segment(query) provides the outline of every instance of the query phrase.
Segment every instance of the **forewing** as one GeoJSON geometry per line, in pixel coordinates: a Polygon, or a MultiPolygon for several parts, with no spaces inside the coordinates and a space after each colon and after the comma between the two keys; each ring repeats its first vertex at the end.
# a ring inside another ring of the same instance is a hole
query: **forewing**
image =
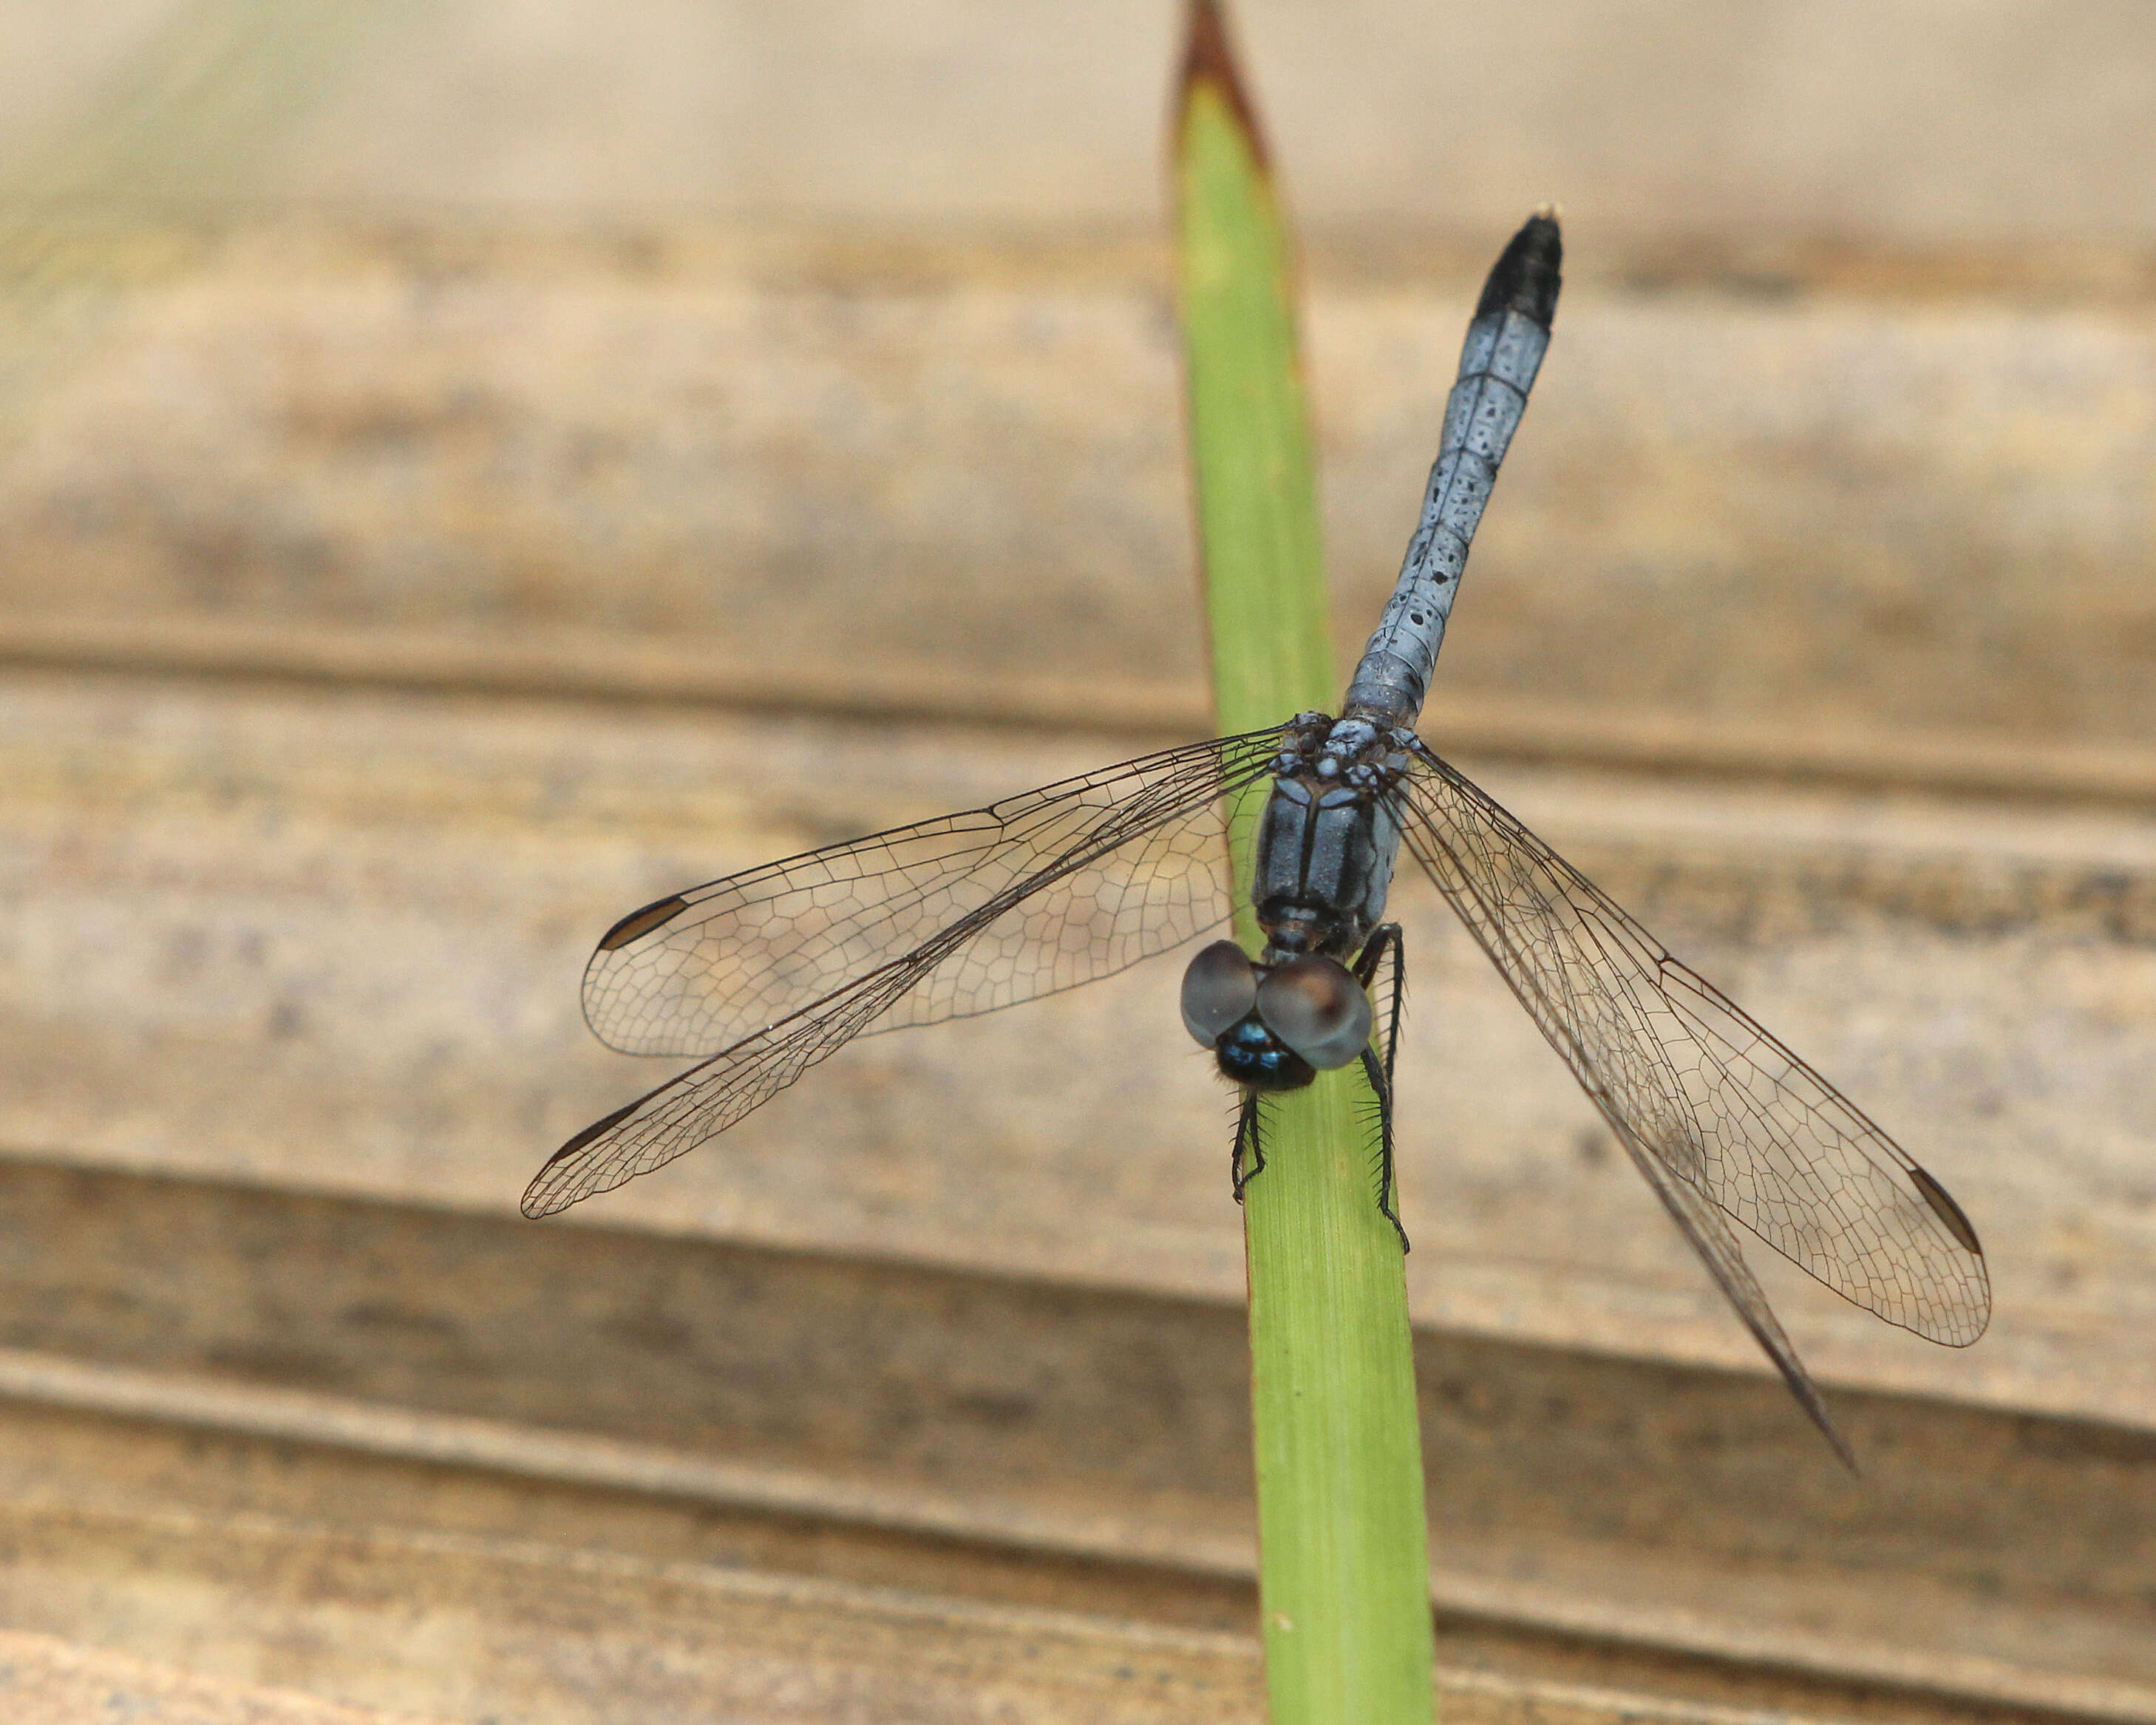
{"type": "Polygon", "coordinates": [[[1005,906],[850,1035],[987,1012],[1109,975],[1223,921],[1230,902],[1223,797],[1262,772],[1277,747],[1277,729],[1172,749],[973,809],[824,848],[701,886],[634,911],[609,932],[586,968],[583,1004],[590,1028],[612,1048],[638,1055],[707,1055],[782,1022],[995,904],[1005,906]]]}
{"type": "MultiPolygon", "coordinates": [[[[838,983],[572,1138],[548,1160],[524,1194],[525,1214],[543,1216],[671,1161],[732,1126],[859,1034],[989,1009],[1104,976],[1198,933],[1226,915],[1225,798],[1269,765],[1278,732],[1270,732],[1176,750],[937,823],[927,852],[906,850],[920,827],[818,852],[706,891],[765,883],[759,903],[785,900],[799,916],[823,880],[878,879],[886,885],[880,906],[901,905],[894,916],[834,900],[819,926],[829,931],[850,914],[859,933],[824,938],[825,952],[852,951],[838,983]],[[885,857],[927,855],[948,858],[937,890],[899,880],[889,863],[876,870],[834,860],[861,857],[879,844],[885,857]],[[924,939],[878,962],[876,954],[901,943],[889,927],[919,927],[922,903],[942,906],[924,939]],[[933,849],[963,833],[971,845],[933,849]],[[1005,882],[993,892],[978,890],[983,878],[1005,882]]],[[[687,894],[624,919],[628,935],[600,954],[639,948],[698,908],[687,894]]],[[[755,919],[746,910],[727,912],[747,945],[755,919]]],[[[673,996],[654,984],[650,997],[660,1003],[694,992],[678,983],[673,996]]]]}
{"type": "Polygon", "coordinates": [[[1687,1195],[1699,1194],[1835,1291],[1889,1322],[1949,1346],[1974,1343],[1989,1320],[1989,1276],[1976,1234],[1943,1189],[1837,1091],[1727,998],[1667,952],[1645,929],[1478,788],[1419,745],[1401,798],[1405,841],[1640,1166],[1756,1334],[1787,1373],[1794,1359],[1726,1230],[1717,1240],[1687,1195]]]}

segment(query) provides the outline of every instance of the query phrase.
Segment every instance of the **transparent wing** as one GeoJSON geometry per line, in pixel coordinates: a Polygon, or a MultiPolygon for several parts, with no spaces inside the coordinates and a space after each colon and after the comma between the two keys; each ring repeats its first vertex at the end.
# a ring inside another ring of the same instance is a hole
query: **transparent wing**
{"type": "Polygon", "coordinates": [[[1621,1140],[1738,1311],[1815,1414],[1817,1399],[1717,1210],[1738,1221],[1828,1286],[1887,1321],[1946,1345],[1967,1346],[1984,1331],[1991,1307],[1987,1268],[1975,1232],[1944,1189],[1824,1079],[1714,988],[1669,954],[1645,930],[1479,788],[1419,743],[1402,803],[1405,844],[1463,920],[1621,1140]]]}
{"type": "Polygon", "coordinates": [[[665,898],[627,916],[604,937],[586,969],[583,999],[589,1026],[609,1047],[635,1055],[706,1055],[790,1017],[993,904],[1003,909],[976,927],[972,940],[885,1007],[863,1030],[881,1030],[984,1013],[1111,974],[1224,918],[1229,887],[1219,803],[1225,792],[1257,775],[1277,749],[1277,729],[1168,750],[974,809],[825,847],[665,898]]]}
{"type": "Polygon", "coordinates": [[[714,969],[757,988],[757,1001],[811,998],[572,1138],[545,1163],[523,1197],[525,1214],[542,1216],[665,1164],[732,1126],[855,1036],[874,1029],[991,1010],[1103,976],[1183,942],[1227,916],[1226,798],[1266,770],[1276,747],[1276,730],[1180,748],[962,814],[809,854],[644,909],[619,924],[599,956],[643,947],[715,900],[731,945],[706,955],[691,944],[650,947],[644,1009],[655,1024],[706,1011],[701,995],[714,969]],[[754,951],[757,904],[787,919],[774,935],[790,964],[766,963],[754,951]]]}
{"type": "Polygon", "coordinates": [[[851,1040],[921,979],[941,956],[941,941],[853,982],[839,992],[778,1024],[760,1030],[579,1132],[553,1154],[531,1181],[521,1199],[523,1214],[536,1219],[670,1163],[736,1123],[851,1040]]]}
{"type": "Polygon", "coordinates": [[[1642,1150],[1633,1137],[1620,1134],[1634,1163],[1736,1312],[1782,1375],[1799,1403],[1852,1473],[1858,1471],[1854,1452],[1828,1414],[1821,1395],[1745,1262],[1740,1244],[1720,1210],[1692,1184],[1677,1177],[1662,1160],[1642,1150]]]}

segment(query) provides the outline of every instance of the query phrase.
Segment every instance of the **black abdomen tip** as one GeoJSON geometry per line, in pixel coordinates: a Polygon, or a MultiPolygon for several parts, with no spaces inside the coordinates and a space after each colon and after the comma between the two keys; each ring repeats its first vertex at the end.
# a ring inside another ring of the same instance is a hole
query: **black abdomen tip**
{"type": "Polygon", "coordinates": [[[1508,310],[1519,311],[1547,331],[1551,327],[1561,285],[1562,240],[1555,214],[1544,211],[1531,216],[1507,244],[1490,273],[1476,309],[1476,317],[1508,310]]]}

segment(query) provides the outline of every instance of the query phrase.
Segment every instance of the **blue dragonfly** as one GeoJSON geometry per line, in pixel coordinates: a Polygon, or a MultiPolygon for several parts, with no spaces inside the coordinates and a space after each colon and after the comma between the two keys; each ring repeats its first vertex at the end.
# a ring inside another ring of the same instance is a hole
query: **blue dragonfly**
{"type": "Polygon", "coordinates": [[[1471,321],[1423,511],[1399,578],[1335,716],[1306,711],[1276,726],[1159,752],[979,808],[823,848],[666,896],[625,916],[601,938],[583,983],[586,1019],[601,1040],[625,1054],[693,1058],[697,1064],[570,1138],[531,1180],[522,1208],[540,1217],[669,1163],[729,1128],[857,1036],[993,1011],[1106,977],[1219,929],[1229,915],[1227,809],[1245,788],[1267,785],[1252,885],[1261,952],[1217,938],[1190,959],[1181,991],[1183,1021],[1241,1096],[1231,1163],[1235,1196],[1262,1170],[1267,1099],[1312,1082],[1317,1071],[1360,1063],[1376,1093],[1373,1198],[1395,1229],[1394,1034],[1405,989],[1402,932],[1383,912],[1402,848],[1457,914],[1582,1087],[1798,1400],[1845,1461],[1851,1455],[1744,1259],[1735,1223],[1846,1298],[1890,1322],[1950,1347],[1974,1343],[1989,1321],[1989,1271],[1975,1230],[1945,1189],[1844,1096],[1432,749],[1414,731],[1476,531],[1550,340],[1563,256],[1558,223],[1547,211],[1529,218],[1496,260],[1471,321]]]}

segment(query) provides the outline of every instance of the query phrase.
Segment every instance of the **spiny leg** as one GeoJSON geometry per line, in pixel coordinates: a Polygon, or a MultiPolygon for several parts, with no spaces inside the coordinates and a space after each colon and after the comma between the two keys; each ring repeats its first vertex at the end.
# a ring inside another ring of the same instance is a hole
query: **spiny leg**
{"type": "Polygon", "coordinates": [[[1378,1113],[1378,1203],[1381,1214],[1393,1224],[1405,1254],[1412,1246],[1394,1206],[1394,1173],[1393,1143],[1393,1106],[1390,1084],[1373,1050],[1366,1048],[1360,1058],[1376,1096],[1378,1113]]]}
{"type": "Polygon", "coordinates": [[[1374,930],[1354,965],[1354,974],[1373,996],[1378,1019],[1372,1042],[1360,1057],[1376,1098],[1378,1112],[1378,1196],[1380,1212],[1395,1228],[1404,1253],[1412,1248],[1397,1214],[1394,1138],[1394,1076],[1396,1053],[1396,1033],[1404,998],[1404,939],[1399,924],[1384,924],[1374,930]],[[1389,958],[1390,974],[1380,983],[1380,973],[1389,958]]]}
{"type": "Polygon", "coordinates": [[[1231,1156],[1231,1173],[1234,1197],[1239,1204],[1244,1201],[1245,1189],[1250,1181],[1265,1167],[1260,1137],[1260,1092],[1249,1089],[1243,1092],[1231,1156]]]}

